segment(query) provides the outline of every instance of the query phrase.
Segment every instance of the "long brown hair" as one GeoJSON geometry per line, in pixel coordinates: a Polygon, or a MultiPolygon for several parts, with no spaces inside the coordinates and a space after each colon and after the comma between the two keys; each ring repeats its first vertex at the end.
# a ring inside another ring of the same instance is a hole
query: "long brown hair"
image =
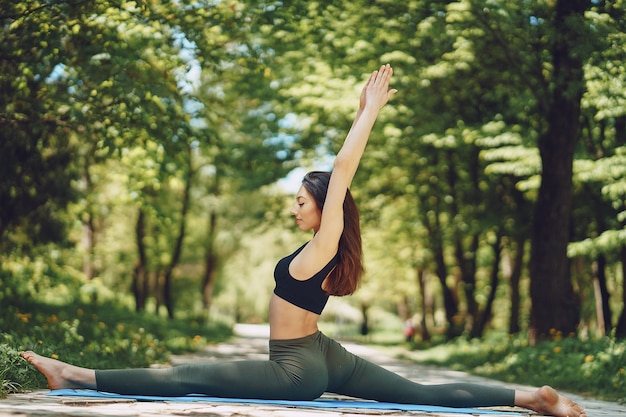
{"type": "MultiPolygon", "coordinates": [[[[336,266],[331,272],[326,280],[325,286],[327,294],[341,296],[353,294],[359,285],[364,269],[362,261],[362,247],[358,208],[348,188],[343,204],[344,229],[341,235],[338,247],[338,261],[336,266]]],[[[302,184],[313,197],[318,207],[322,212],[326,198],[331,172],[313,171],[305,175],[302,184]]]]}

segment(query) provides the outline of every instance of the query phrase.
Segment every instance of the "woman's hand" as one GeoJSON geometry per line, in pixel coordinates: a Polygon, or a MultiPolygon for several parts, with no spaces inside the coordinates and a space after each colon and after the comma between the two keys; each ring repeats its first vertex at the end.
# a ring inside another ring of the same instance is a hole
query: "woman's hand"
{"type": "Polygon", "coordinates": [[[373,72],[362,90],[360,98],[360,110],[364,110],[366,106],[372,106],[374,110],[378,111],[386,104],[391,96],[398,91],[395,89],[389,89],[389,85],[393,70],[389,64],[381,66],[379,70],[373,72]]]}

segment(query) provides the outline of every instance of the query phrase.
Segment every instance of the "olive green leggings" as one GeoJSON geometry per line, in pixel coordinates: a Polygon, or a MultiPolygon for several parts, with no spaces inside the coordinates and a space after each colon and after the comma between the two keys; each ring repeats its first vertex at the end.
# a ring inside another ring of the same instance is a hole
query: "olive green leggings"
{"type": "Polygon", "coordinates": [[[270,340],[270,359],[237,361],[182,365],[170,368],[152,369],[96,370],[97,390],[125,394],[167,396],[180,396],[188,394],[203,394],[216,397],[298,400],[312,400],[328,392],[377,401],[458,407],[514,405],[514,390],[488,387],[482,385],[461,383],[435,385],[424,385],[413,382],[353,354],[344,349],[339,343],[318,332],[306,337],[288,340],[270,340]]]}

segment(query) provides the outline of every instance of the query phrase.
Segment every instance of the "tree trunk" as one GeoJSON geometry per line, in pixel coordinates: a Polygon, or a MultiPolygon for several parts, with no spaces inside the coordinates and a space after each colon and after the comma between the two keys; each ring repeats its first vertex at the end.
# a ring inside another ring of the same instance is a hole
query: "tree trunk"
{"type": "MultiPolygon", "coordinates": [[[[418,206],[418,214],[421,218],[424,225],[428,232],[428,245],[433,257],[434,268],[434,272],[440,283],[443,300],[447,328],[446,329],[446,336],[450,339],[460,334],[459,327],[455,322],[459,311],[457,289],[452,290],[448,285],[447,280],[448,271],[445,260],[444,249],[444,239],[440,217],[442,216],[442,201],[445,191],[434,186],[427,195],[423,195],[418,206]]],[[[435,153],[432,162],[433,166],[439,165],[439,158],[437,153],[435,153]]]]}
{"type": "Polygon", "coordinates": [[[485,305],[480,314],[477,315],[477,320],[470,333],[470,338],[481,338],[487,325],[492,318],[493,304],[495,300],[499,279],[499,275],[501,260],[502,249],[501,247],[502,237],[500,232],[498,232],[496,240],[492,246],[494,254],[494,258],[491,270],[490,279],[490,290],[485,305]]]}
{"type": "Polygon", "coordinates": [[[429,341],[431,337],[428,329],[427,322],[427,316],[429,312],[429,305],[428,298],[426,292],[426,270],[418,267],[416,271],[416,275],[418,283],[420,296],[420,303],[421,320],[419,328],[422,341],[429,341]]]}
{"type": "MultiPolygon", "coordinates": [[[[84,253],[83,258],[83,272],[87,280],[91,280],[95,277],[94,266],[95,234],[95,227],[93,217],[93,211],[89,202],[87,208],[83,215],[82,222],[82,245],[84,253]]],[[[87,166],[83,167],[82,184],[82,189],[86,194],[92,191],[91,189],[92,185],[91,178],[89,174],[89,170],[87,166]]]]}
{"type": "Polygon", "coordinates": [[[208,318],[208,314],[212,303],[214,283],[218,268],[218,256],[215,250],[215,240],[216,232],[217,214],[214,210],[210,210],[207,237],[208,242],[205,257],[205,266],[202,283],[202,298],[203,308],[208,318]]]}
{"type": "Polygon", "coordinates": [[[610,334],[612,329],[612,318],[609,301],[610,296],[606,282],[606,259],[603,254],[599,254],[592,266],[593,270],[593,281],[597,321],[599,330],[602,336],[610,334]]]}
{"type": "MultiPolygon", "coordinates": [[[[479,316],[479,305],[476,299],[476,274],[477,266],[476,255],[479,245],[479,236],[477,232],[472,234],[469,247],[465,248],[466,233],[465,228],[461,229],[458,223],[454,221],[455,254],[460,272],[460,279],[466,300],[467,310],[465,318],[465,331],[471,334],[479,316]]],[[[459,202],[467,206],[465,210],[470,210],[478,206],[481,193],[479,183],[479,152],[478,147],[473,147],[468,158],[468,170],[471,186],[470,192],[462,194],[457,184],[458,174],[454,168],[457,164],[453,158],[452,152],[448,152],[447,164],[449,168],[448,177],[448,186],[454,195],[450,204],[450,215],[453,220],[460,216],[462,222],[463,216],[459,207],[459,202]]]]}
{"type": "Polygon", "coordinates": [[[369,324],[369,305],[366,303],[360,303],[362,317],[362,321],[360,329],[360,333],[363,337],[368,335],[370,331],[369,324]]]}
{"type": "Polygon", "coordinates": [[[404,322],[408,320],[411,320],[413,316],[413,312],[411,310],[409,297],[405,294],[403,294],[397,304],[397,309],[398,317],[404,322]]]}
{"type": "MultiPolygon", "coordinates": [[[[626,245],[622,245],[620,249],[620,254],[622,271],[622,303],[621,301],[622,309],[615,330],[615,334],[616,338],[626,338],[626,245]]],[[[615,136],[621,139],[621,145],[624,144],[626,137],[626,116],[621,116],[616,118],[616,131],[619,133],[615,136]]],[[[621,221],[621,226],[622,228],[626,227],[626,222],[621,221]]],[[[625,208],[623,204],[622,209],[625,208]]]]}
{"type": "Polygon", "coordinates": [[[580,102],[584,86],[583,73],[583,60],[580,54],[574,52],[582,32],[574,25],[578,18],[582,19],[584,12],[589,4],[589,0],[559,0],[556,5],[554,34],[555,40],[552,47],[553,66],[551,100],[547,115],[547,130],[539,136],[538,144],[542,165],[542,179],[535,207],[532,228],[532,242],[530,266],[532,309],[530,319],[530,343],[550,337],[552,331],[558,331],[565,335],[575,333],[579,318],[579,307],[572,285],[569,270],[569,264],[566,252],[570,231],[573,159],[575,146],[580,133],[580,102]]]}
{"type": "Polygon", "coordinates": [[[626,338],[626,245],[622,245],[620,253],[622,270],[622,310],[615,331],[615,338],[626,338]]]}
{"type": "Polygon", "coordinates": [[[456,237],[455,250],[458,265],[461,272],[461,280],[467,304],[467,312],[465,320],[465,330],[471,333],[478,319],[479,307],[475,297],[476,287],[476,254],[479,244],[479,235],[475,233],[472,237],[471,247],[466,251],[459,232],[456,237]],[[467,257],[466,252],[470,252],[469,259],[467,257]]]}
{"type": "MultiPolygon", "coordinates": [[[[515,225],[511,236],[512,242],[510,251],[514,251],[511,267],[509,273],[511,312],[509,320],[509,334],[518,334],[521,330],[520,312],[521,310],[521,297],[520,284],[525,264],[526,244],[530,237],[532,207],[532,203],[528,201],[522,192],[513,185],[510,190],[515,209],[515,225]]],[[[513,182],[518,182],[515,178],[513,182]]],[[[507,276],[506,271],[503,275],[507,276]]]]}
{"type": "Polygon", "coordinates": [[[146,251],[144,242],[145,232],[145,214],[142,208],[139,208],[138,212],[137,221],[135,227],[135,237],[137,248],[138,259],[133,270],[132,281],[132,289],[135,300],[135,309],[137,312],[144,311],[147,295],[148,283],[147,260],[146,251]]]}
{"type": "Polygon", "coordinates": [[[437,272],[437,276],[440,282],[443,296],[446,320],[447,322],[447,327],[446,334],[449,339],[458,336],[460,332],[455,322],[456,317],[458,313],[458,305],[453,293],[447,283],[447,270],[444,257],[444,250],[441,242],[437,242],[435,248],[435,257],[437,272]]]}
{"type": "Polygon", "coordinates": [[[510,301],[511,309],[509,321],[509,334],[516,334],[520,332],[520,308],[521,304],[520,287],[520,282],[522,274],[522,270],[524,254],[524,250],[526,239],[521,236],[516,237],[515,245],[516,249],[514,258],[511,265],[509,278],[510,294],[510,301]]]}
{"type": "MultiPolygon", "coordinates": [[[[220,258],[216,249],[217,226],[218,214],[214,208],[210,208],[209,213],[207,232],[207,243],[205,255],[205,267],[202,282],[202,298],[203,308],[207,317],[209,313],[212,302],[215,282],[219,268],[220,258]]],[[[209,187],[209,192],[215,196],[221,195],[221,177],[219,169],[216,169],[214,181],[209,187]]]]}
{"type": "Polygon", "coordinates": [[[460,333],[458,327],[454,322],[458,313],[458,304],[457,299],[447,283],[447,269],[445,261],[442,232],[439,220],[440,206],[438,199],[435,207],[432,222],[427,216],[424,221],[425,226],[428,230],[428,233],[431,240],[431,247],[433,254],[437,276],[441,285],[442,294],[444,303],[445,314],[447,325],[446,333],[448,338],[457,337],[460,333]]]}
{"type": "MultiPolygon", "coordinates": [[[[160,265],[155,268],[153,275],[152,286],[152,294],[154,294],[155,303],[154,306],[154,313],[158,316],[160,312],[161,308],[163,304],[163,278],[161,270],[161,266],[160,265]]],[[[148,279],[146,282],[147,287],[146,294],[150,294],[150,283],[148,279]]]]}
{"type": "Polygon", "coordinates": [[[192,181],[193,173],[190,148],[188,146],[187,151],[187,165],[186,180],[182,198],[182,202],[178,235],[174,245],[170,262],[167,266],[163,275],[163,296],[169,319],[174,319],[174,301],[172,287],[172,277],[173,271],[180,259],[182,251],[182,244],[185,236],[187,215],[189,209],[191,185],[192,181]]]}

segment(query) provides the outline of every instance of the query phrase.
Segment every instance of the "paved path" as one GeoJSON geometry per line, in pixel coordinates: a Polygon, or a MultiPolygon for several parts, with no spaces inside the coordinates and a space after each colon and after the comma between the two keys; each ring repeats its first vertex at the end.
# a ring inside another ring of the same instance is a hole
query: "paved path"
{"type": "MultiPolygon", "coordinates": [[[[46,397],[47,389],[29,393],[10,395],[6,400],[0,400],[0,416],[23,417],[50,417],[55,416],[78,417],[103,417],[107,416],[124,417],[151,417],[174,416],[207,417],[359,417],[366,415],[444,417],[473,417],[477,414],[408,412],[353,409],[325,410],[321,409],[292,408],[283,406],[239,404],[211,403],[137,402],[133,400],[116,400],[73,397],[46,397]]],[[[185,355],[172,358],[173,365],[199,360],[248,359],[265,359],[267,355],[267,330],[257,326],[237,326],[238,337],[230,342],[211,346],[193,355],[185,355]]],[[[459,372],[419,365],[385,356],[375,350],[355,344],[345,343],[347,349],[406,377],[426,383],[441,383],[461,380],[493,385],[501,385],[501,383],[459,372]]],[[[575,396],[570,396],[586,408],[589,417],[626,417],[626,406],[613,403],[586,399],[575,396]]],[[[530,413],[522,409],[499,407],[493,410],[506,411],[517,411],[528,417],[530,413]]],[[[506,384],[512,388],[529,389],[533,388],[506,384]]],[[[491,414],[488,416],[497,417],[506,414],[491,414]]],[[[339,398],[325,394],[326,398],[339,398]]]]}

